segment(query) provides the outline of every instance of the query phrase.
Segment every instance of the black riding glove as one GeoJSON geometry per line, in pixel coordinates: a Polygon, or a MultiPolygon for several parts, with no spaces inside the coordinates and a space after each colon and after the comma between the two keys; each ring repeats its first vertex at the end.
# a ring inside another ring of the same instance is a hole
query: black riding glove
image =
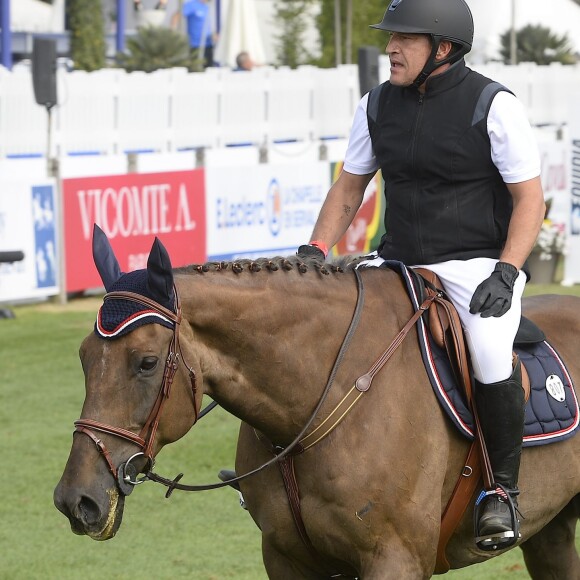
{"type": "Polygon", "coordinates": [[[492,274],[478,286],[474,293],[470,303],[470,314],[480,313],[482,318],[492,317],[501,317],[510,309],[511,305],[514,285],[519,273],[518,269],[511,264],[504,262],[498,262],[492,274]]]}
{"type": "Polygon", "coordinates": [[[297,251],[297,256],[302,259],[313,258],[321,261],[325,261],[325,257],[324,253],[321,249],[314,245],[306,244],[299,247],[297,251]]]}

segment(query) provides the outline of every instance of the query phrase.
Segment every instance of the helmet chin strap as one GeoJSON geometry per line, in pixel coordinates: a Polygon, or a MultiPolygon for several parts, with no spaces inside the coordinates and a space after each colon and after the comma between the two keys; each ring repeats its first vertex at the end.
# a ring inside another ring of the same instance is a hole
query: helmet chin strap
{"type": "Polygon", "coordinates": [[[431,35],[432,41],[432,50],[423,69],[414,81],[411,86],[418,89],[427,79],[432,72],[441,66],[448,63],[452,63],[459,59],[462,55],[460,51],[452,49],[447,57],[442,60],[438,61],[435,60],[440,44],[444,37],[436,35],[431,35]]]}

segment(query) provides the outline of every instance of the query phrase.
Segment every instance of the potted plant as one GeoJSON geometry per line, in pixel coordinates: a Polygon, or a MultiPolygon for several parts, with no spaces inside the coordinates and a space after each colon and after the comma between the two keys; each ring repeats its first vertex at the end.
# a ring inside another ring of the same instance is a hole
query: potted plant
{"type": "Polygon", "coordinates": [[[553,222],[550,218],[545,218],[531,254],[537,254],[540,260],[551,260],[564,253],[566,240],[565,224],[553,222]]]}
{"type": "Polygon", "coordinates": [[[528,264],[532,283],[543,284],[549,284],[554,282],[557,267],[561,256],[565,253],[566,239],[566,226],[562,223],[557,223],[546,217],[543,221],[542,226],[533,249],[528,259],[528,264]]]}

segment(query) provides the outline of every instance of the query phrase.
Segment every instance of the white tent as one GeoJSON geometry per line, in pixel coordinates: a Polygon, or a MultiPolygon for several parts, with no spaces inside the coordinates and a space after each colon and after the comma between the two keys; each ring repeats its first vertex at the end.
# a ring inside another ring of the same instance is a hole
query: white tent
{"type": "Polygon", "coordinates": [[[580,54],[580,6],[572,0],[466,0],[473,13],[475,25],[475,33],[473,49],[469,57],[470,62],[479,63],[499,59],[499,50],[501,46],[500,36],[511,28],[512,18],[512,2],[515,7],[515,29],[519,30],[527,25],[540,25],[559,35],[567,34],[572,48],[580,54]]]}
{"type": "Polygon", "coordinates": [[[243,51],[248,51],[253,61],[259,64],[264,64],[266,60],[261,28],[256,7],[255,0],[229,0],[224,7],[224,19],[214,58],[223,65],[232,67],[236,67],[236,56],[243,51]]]}

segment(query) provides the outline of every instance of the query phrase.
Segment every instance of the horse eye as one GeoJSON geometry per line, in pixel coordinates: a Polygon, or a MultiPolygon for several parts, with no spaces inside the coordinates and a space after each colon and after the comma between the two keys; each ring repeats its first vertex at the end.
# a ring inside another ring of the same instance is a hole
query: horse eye
{"type": "Polygon", "coordinates": [[[140,366],[140,370],[143,371],[152,371],[157,366],[158,360],[156,357],[145,357],[141,362],[140,366]]]}

